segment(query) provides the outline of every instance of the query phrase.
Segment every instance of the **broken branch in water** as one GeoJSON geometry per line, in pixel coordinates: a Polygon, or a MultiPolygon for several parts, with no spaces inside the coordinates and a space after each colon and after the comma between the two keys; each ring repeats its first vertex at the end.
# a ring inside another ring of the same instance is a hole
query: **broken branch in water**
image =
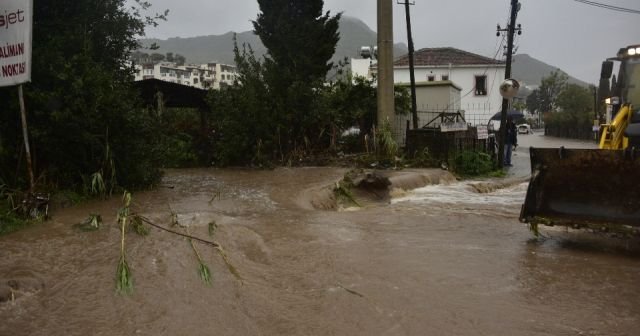
{"type": "Polygon", "coordinates": [[[148,219],[144,217],[137,215],[141,221],[161,230],[184,237],[193,240],[213,246],[218,252],[221,256],[224,262],[229,270],[238,280],[243,281],[243,279],[237,270],[230,261],[228,257],[222,248],[218,243],[202,239],[191,235],[178,232],[164,227],[156,224],[152,222],[148,219]]]}
{"type": "Polygon", "coordinates": [[[222,247],[219,246],[215,249],[217,249],[222,258],[230,272],[240,281],[242,282],[243,280],[236,268],[232,265],[227,256],[222,247]]]}
{"type": "Polygon", "coordinates": [[[187,238],[192,239],[196,241],[210,245],[216,248],[219,248],[220,246],[218,243],[206,240],[190,235],[178,232],[164,227],[159,225],[152,222],[148,219],[144,217],[140,216],[138,216],[143,222],[161,230],[174,234],[187,238]]]}
{"type": "Polygon", "coordinates": [[[339,287],[351,294],[364,298],[364,295],[354,290],[347,288],[340,284],[337,284],[338,286],[339,287]]]}

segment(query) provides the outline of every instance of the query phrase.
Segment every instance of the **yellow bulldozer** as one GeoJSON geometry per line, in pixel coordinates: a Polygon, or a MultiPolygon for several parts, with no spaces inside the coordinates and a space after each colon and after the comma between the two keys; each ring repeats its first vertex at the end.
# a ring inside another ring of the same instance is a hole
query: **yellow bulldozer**
{"type": "Polygon", "coordinates": [[[602,66],[599,93],[600,100],[607,102],[607,121],[599,127],[600,134],[599,149],[539,148],[530,148],[531,169],[532,173],[525,200],[520,213],[520,221],[534,225],[538,224],[566,226],[576,228],[585,228],[600,231],[634,234],[640,233],[640,44],[620,49],[616,57],[606,60],[602,66]],[[612,87],[610,82],[615,62],[619,63],[618,81],[612,87]]]}

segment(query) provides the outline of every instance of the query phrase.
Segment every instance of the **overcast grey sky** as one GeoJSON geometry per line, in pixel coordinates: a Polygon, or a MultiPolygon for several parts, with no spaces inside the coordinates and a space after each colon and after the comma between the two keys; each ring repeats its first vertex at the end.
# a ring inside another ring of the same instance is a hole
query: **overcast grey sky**
{"type": "MultiPolygon", "coordinates": [[[[616,12],[585,5],[572,0],[520,0],[522,8],[517,21],[523,25],[523,35],[517,38],[518,53],[526,53],[538,59],[561,68],[573,76],[591,83],[598,81],[600,63],[607,57],[614,56],[619,48],[640,43],[640,15],[616,12]]],[[[495,52],[498,39],[495,35],[496,24],[500,23],[504,27],[508,20],[509,0],[415,0],[416,4],[411,8],[415,48],[451,46],[492,57],[495,52]]],[[[146,36],[161,38],[224,34],[230,31],[240,32],[253,29],[250,21],[256,18],[258,11],[257,0],[187,0],[183,1],[167,0],[150,0],[156,10],[170,9],[169,19],[158,27],[149,29],[146,36]]],[[[376,31],[376,0],[325,0],[325,10],[359,18],[376,31]]],[[[395,42],[406,42],[406,26],[403,6],[394,4],[394,28],[395,42]]],[[[596,1],[627,8],[640,9],[640,0],[596,0],[596,1]]]]}

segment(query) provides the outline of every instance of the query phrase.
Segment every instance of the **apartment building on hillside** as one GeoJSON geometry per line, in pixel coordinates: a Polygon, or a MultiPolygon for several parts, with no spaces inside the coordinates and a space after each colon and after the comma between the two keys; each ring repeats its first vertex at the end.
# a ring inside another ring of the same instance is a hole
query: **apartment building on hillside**
{"type": "Polygon", "coordinates": [[[212,62],[198,65],[177,65],[171,62],[161,62],[157,63],[135,64],[135,81],[155,78],[160,80],[189,86],[202,89],[215,89],[217,90],[226,85],[232,85],[238,78],[236,66],[212,62]]]}

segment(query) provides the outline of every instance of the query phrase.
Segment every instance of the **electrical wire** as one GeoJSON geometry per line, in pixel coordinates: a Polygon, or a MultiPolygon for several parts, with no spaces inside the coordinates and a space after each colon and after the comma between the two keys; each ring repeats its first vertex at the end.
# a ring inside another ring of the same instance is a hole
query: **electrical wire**
{"type": "MultiPolygon", "coordinates": [[[[495,61],[498,59],[498,55],[500,54],[503,49],[504,44],[506,41],[506,35],[502,34],[502,39],[498,38],[497,41],[497,45],[496,51],[492,59],[495,61]]],[[[475,92],[475,87],[471,89],[465,94],[458,99],[457,99],[453,102],[448,104],[442,112],[446,112],[446,110],[448,110],[451,105],[455,105],[460,102],[466,97],[470,95],[471,93],[475,92]]],[[[482,77],[486,75],[491,65],[496,65],[494,64],[488,64],[485,68],[483,72],[482,77]]],[[[496,74],[498,68],[496,66],[496,74]]],[[[494,83],[495,81],[495,75],[494,77],[494,83]]]]}
{"type": "Polygon", "coordinates": [[[610,5],[609,4],[601,3],[593,1],[585,0],[573,0],[573,1],[592,6],[604,9],[621,12],[625,13],[636,14],[640,14],[640,10],[633,9],[610,5]]]}
{"type": "MultiPolygon", "coordinates": [[[[503,53],[504,58],[504,54],[503,47],[507,39],[507,34],[501,34],[503,39],[499,39],[499,44],[493,57],[494,61],[498,60],[500,54],[503,53]]],[[[450,106],[458,103],[475,91],[475,87],[474,87],[454,102],[448,104],[446,108],[441,112],[444,112],[449,109],[450,106]]],[[[498,67],[495,67],[495,71],[491,86],[491,91],[495,86],[496,79],[497,77],[498,67]]],[[[489,70],[490,66],[496,64],[488,64],[485,68],[483,72],[482,76],[485,76],[489,70]]],[[[511,7],[508,11],[508,16],[512,15],[511,14],[511,7]]],[[[519,38],[517,35],[514,40],[519,38]]],[[[512,23],[510,22],[507,24],[509,25],[512,23]]]]}

